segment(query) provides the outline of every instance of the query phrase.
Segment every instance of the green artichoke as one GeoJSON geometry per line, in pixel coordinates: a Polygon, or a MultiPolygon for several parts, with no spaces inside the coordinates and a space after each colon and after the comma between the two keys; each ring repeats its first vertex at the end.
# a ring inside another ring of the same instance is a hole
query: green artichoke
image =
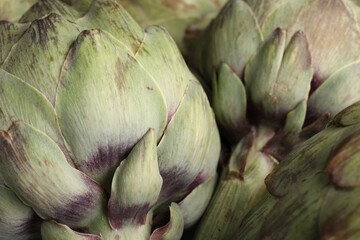
{"type": "Polygon", "coordinates": [[[187,68],[175,43],[167,32],[161,27],[151,26],[143,30],[119,4],[109,0],[94,0],[85,14],[60,1],[41,0],[30,8],[17,23],[2,21],[0,25],[0,130],[0,239],[180,239],[184,228],[192,226],[202,214],[212,193],[216,179],[216,170],[220,149],[219,136],[212,111],[200,84],[187,68]]]}
{"type": "Polygon", "coordinates": [[[301,144],[280,163],[270,175],[265,179],[269,192],[246,216],[241,227],[232,239],[334,239],[360,239],[360,217],[359,213],[360,201],[359,197],[360,191],[359,173],[360,161],[360,103],[356,103],[338,114],[328,128],[301,144]]]}
{"type": "Polygon", "coordinates": [[[334,0],[325,1],[317,0],[298,1],[296,0],[252,1],[232,0],[227,3],[218,16],[196,41],[190,44],[192,56],[190,60],[202,77],[212,103],[224,144],[229,150],[229,160],[224,162],[221,180],[211,204],[200,225],[196,239],[230,239],[235,230],[239,227],[244,216],[266,191],[264,179],[277,163],[282,161],[293,148],[325,127],[331,118],[337,113],[360,99],[360,28],[357,20],[359,9],[355,2],[334,0]]]}

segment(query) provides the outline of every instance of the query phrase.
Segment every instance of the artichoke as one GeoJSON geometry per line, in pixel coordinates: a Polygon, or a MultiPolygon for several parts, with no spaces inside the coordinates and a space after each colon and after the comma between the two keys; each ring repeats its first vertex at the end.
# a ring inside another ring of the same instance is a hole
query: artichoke
{"type": "Polygon", "coordinates": [[[220,140],[214,117],[206,96],[200,84],[187,68],[175,43],[163,27],[151,26],[143,30],[119,4],[109,0],[94,0],[84,13],[58,0],[41,0],[24,13],[17,23],[2,21],[0,25],[0,130],[0,239],[180,239],[184,228],[192,226],[201,215],[209,200],[216,181],[216,170],[220,149],[220,140]]]}
{"type": "Polygon", "coordinates": [[[230,239],[234,232],[240,225],[243,217],[266,192],[264,179],[272,170],[294,147],[321,130],[339,111],[360,100],[360,31],[358,20],[359,7],[352,1],[329,0],[329,1],[314,0],[296,1],[298,0],[255,1],[231,0],[224,7],[218,16],[196,41],[189,44],[192,55],[190,60],[201,76],[206,87],[215,113],[224,144],[224,153],[229,155],[228,160],[223,162],[224,166],[221,179],[209,208],[201,222],[196,239],[230,239]]]}
{"type": "Polygon", "coordinates": [[[266,182],[269,192],[246,216],[241,227],[232,239],[345,239],[359,239],[360,233],[359,209],[360,205],[359,195],[360,191],[359,185],[360,149],[360,103],[356,103],[338,114],[328,128],[301,144],[283,160],[267,178],[266,182]]]}

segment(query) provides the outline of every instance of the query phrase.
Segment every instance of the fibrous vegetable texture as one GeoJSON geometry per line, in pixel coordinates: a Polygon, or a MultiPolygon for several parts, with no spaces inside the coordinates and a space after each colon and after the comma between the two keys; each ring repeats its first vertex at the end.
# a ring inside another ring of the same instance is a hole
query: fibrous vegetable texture
{"type": "Polygon", "coordinates": [[[190,44],[190,60],[201,76],[208,91],[225,146],[229,149],[229,160],[225,161],[221,180],[211,204],[199,228],[197,239],[231,239],[235,230],[239,227],[244,216],[266,192],[264,179],[278,163],[282,161],[289,153],[297,145],[321,130],[339,111],[360,100],[360,34],[358,20],[359,7],[355,1],[323,0],[300,1],[294,0],[260,1],[230,0],[217,17],[198,39],[190,44]]]}
{"type": "Polygon", "coordinates": [[[180,239],[184,228],[192,226],[201,215],[209,200],[216,180],[216,169],[220,149],[219,136],[211,108],[200,84],[187,68],[175,43],[164,28],[153,26],[142,29],[118,3],[108,0],[94,0],[85,10],[83,5],[73,7],[61,1],[41,0],[34,5],[15,22],[1,21],[0,26],[0,130],[0,239],[180,239]]]}
{"type": "Polygon", "coordinates": [[[335,239],[345,239],[354,240],[360,238],[359,213],[358,209],[360,205],[359,194],[359,177],[360,151],[359,146],[360,134],[359,129],[360,103],[356,103],[339,113],[327,128],[300,145],[282,161],[280,165],[266,178],[266,184],[269,191],[254,207],[245,217],[241,226],[232,239],[335,239]]]}

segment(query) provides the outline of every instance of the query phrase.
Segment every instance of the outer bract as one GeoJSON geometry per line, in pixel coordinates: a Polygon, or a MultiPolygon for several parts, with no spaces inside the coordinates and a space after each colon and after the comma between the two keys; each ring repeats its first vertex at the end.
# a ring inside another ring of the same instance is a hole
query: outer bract
{"type": "MultiPolygon", "coordinates": [[[[186,48],[184,44],[185,40],[193,38],[210,23],[213,18],[215,18],[218,13],[227,1],[225,0],[135,0],[115,0],[136,20],[141,27],[146,28],[147,26],[156,25],[165,27],[175,41],[182,52],[186,53],[186,48]]],[[[93,0],[60,0],[76,9],[82,13],[86,12],[92,1],[93,0]]],[[[23,0],[13,0],[18,2],[23,0]]]]}
{"type": "Polygon", "coordinates": [[[283,160],[266,179],[266,183],[269,192],[246,216],[241,226],[232,239],[322,239],[360,239],[360,217],[359,212],[360,202],[359,198],[360,184],[359,168],[360,164],[360,123],[359,119],[360,113],[360,104],[356,103],[338,114],[330,126],[305,142],[301,144],[283,160]]]}
{"type": "Polygon", "coordinates": [[[360,99],[360,31],[358,21],[359,8],[354,1],[328,0],[307,0],[303,1],[291,0],[266,1],[262,0],[255,1],[231,0],[225,6],[219,15],[191,47],[192,62],[204,79],[204,84],[210,89],[209,94],[223,138],[231,153],[229,160],[225,164],[220,183],[211,205],[200,225],[197,239],[231,239],[232,234],[240,225],[243,217],[265,192],[264,179],[277,163],[281,161],[295,146],[322,129],[331,118],[340,111],[360,99]]]}
{"type": "Polygon", "coordinates": [[[118,3],[108,0],[94,0],[86,10],[79,11],[60,1],[42,0],[33,5],[16,23],[0,22],[0,168],[0,239],[140,239],[180,239],[184,228],[192,226],[201,216],[214,188],[220,147],[219,136],[213,115],[205,94],[198,82],[190,72],[170,35],[161,27],[149,27],[143,30],[118,3]]]}

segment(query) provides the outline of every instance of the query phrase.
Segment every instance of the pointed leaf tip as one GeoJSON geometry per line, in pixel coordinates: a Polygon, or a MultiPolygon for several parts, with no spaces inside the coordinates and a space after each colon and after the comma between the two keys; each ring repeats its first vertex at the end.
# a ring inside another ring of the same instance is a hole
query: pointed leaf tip
{"type": "Polygon", "coordinates": [[[146,217],[149,211],[156,202],[160,193],[162,182],[162,178],[159,170],[157,157],[156,142],[154,129],[150,128],[143,138],[136,144],[126,159],[122,161],[115,173],[112,184],[111,195],[108,206],[109,212],[109,221],[113,228],[118,229],[129,223],[137,225],[141,225],[145,223],[146,217]]]}
{"type": "Polygon", "coordinates": [[[173,201],[170,206],[170,221],[164,226],[155,230],[150,236],[150,240],[180,240],[183,233],[184,227],[184,221],[182,216],[180,207],[175,203],[173,201]]]}

